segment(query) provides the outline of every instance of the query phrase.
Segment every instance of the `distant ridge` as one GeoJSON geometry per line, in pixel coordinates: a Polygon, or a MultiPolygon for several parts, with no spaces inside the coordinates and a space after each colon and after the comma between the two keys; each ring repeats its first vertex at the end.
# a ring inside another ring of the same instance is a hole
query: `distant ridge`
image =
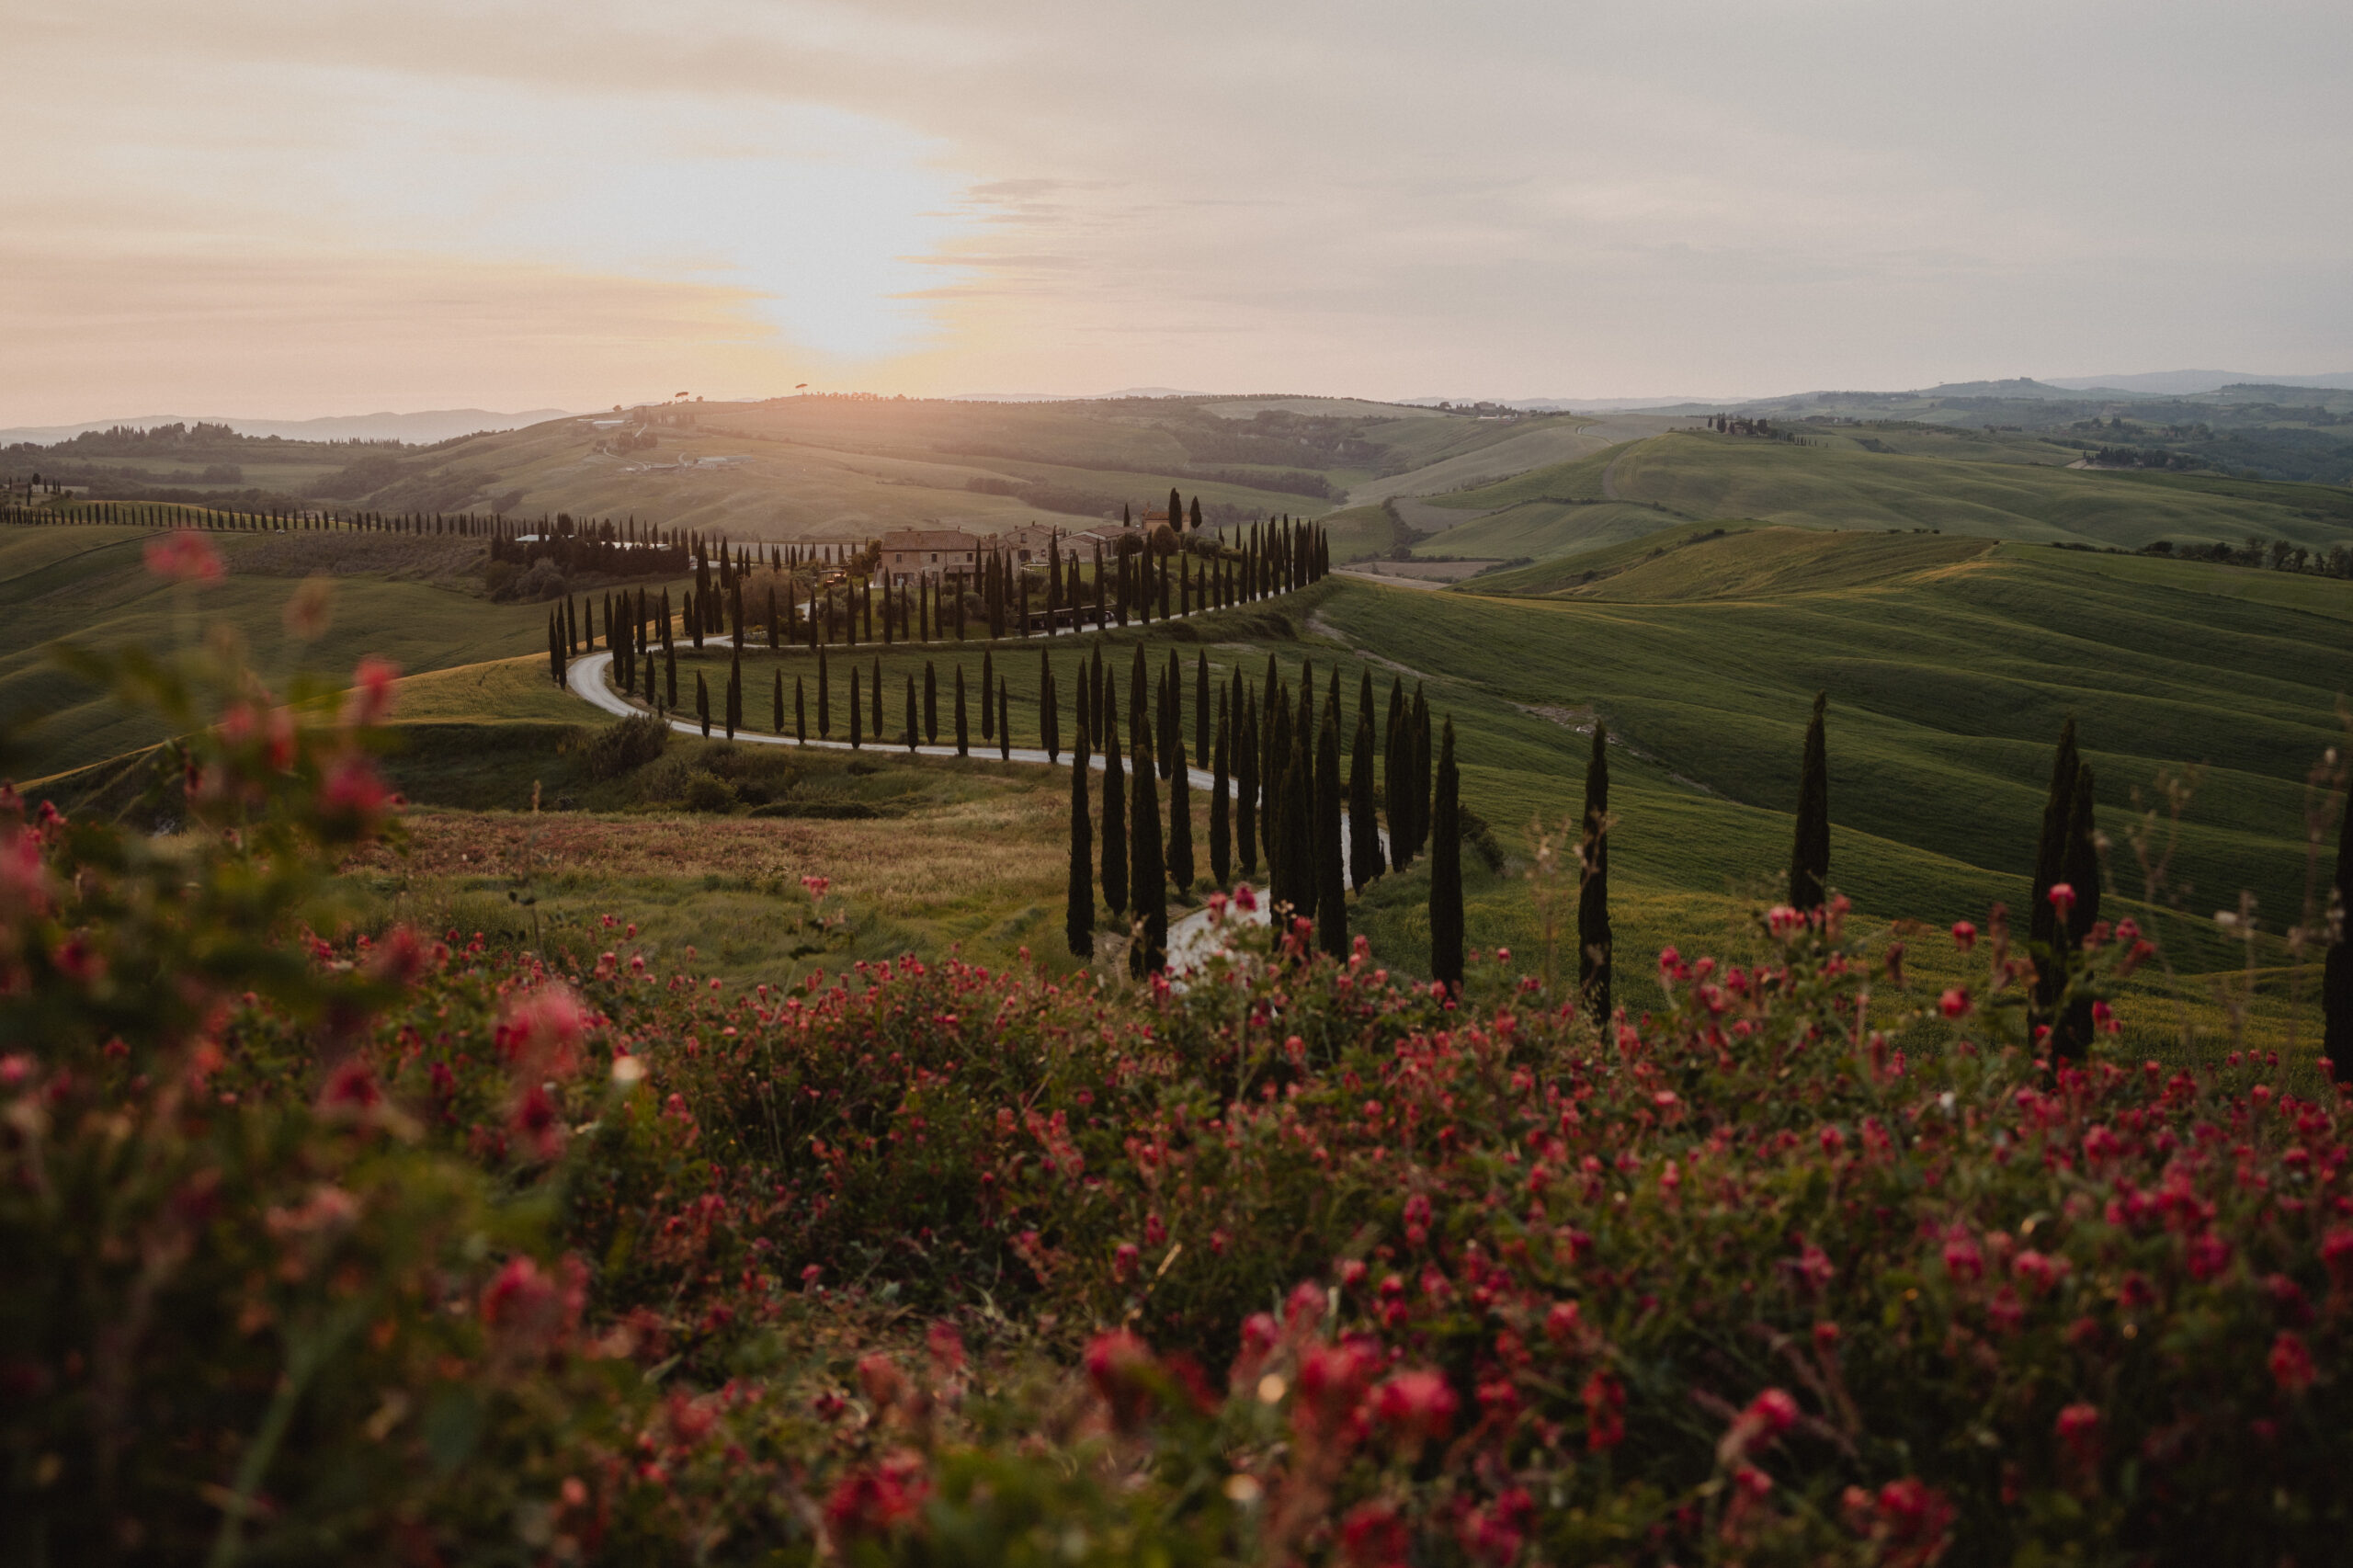
{"type": "Polygon", "coordinates": [[[0,429],[0,445],[23,442],[49,445],[84,433],[122,426],[143,429],[176,423],[224,425],[243,435],[307,440],[396,440],[423,445],[480,431],[513,429],[571,415],[571,411],[551,408],[505,414],[478,408],[333,416],[290,420],[220,415],[160,415],[97,420],[74,425],[0,429]]]}
{"type": "Polygon", "coordinates": [[[2215,370],[2187,369],[2183,370],[2072,378],[2045,378],[2046,385],[2075,392],[2109,390],[2146,394],[2181,396],[2212,392],[2232,384],[2251,384],[2327,390],[2353,390],[2353,371],[2306,377],[2215,370]]]}

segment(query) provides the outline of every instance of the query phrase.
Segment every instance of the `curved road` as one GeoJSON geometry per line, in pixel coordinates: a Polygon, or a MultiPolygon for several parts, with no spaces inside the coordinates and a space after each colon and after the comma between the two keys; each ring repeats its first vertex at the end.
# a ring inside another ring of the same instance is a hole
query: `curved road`
{"type": "MultiPolygon", "coordinates": [[[[626,719],[653,711],[613,689],[606,677],[614,655],[606,650],[572,658],[567,667],[566,685],[571,693],[607,713],[626,719]]],[[[1170,973],[1182,974],[1199,967],[1221,947],[1207,907],[1171,922],[1168,942],[1170,973]]],[[[1063,767],[1041,748],[1015,746],[1000,754],[995,747],[974,747],[968,756],[978,760],[1005,760],[1052,767],[1063,767]]],[[[802,746],[847,751],[852,749],[847,741],[821,739],[800,741],[793,737],[738,730],[736,742],[767,745],[802,746]]],[[[1188,766],[1188,780],[1193,788],[1206,792],[1216,785],[1211,772],[1188,766]]],[[[1234,915],[1256,926],[1267,924],[1271,915],[1263,896],[1253,912],[1234,915]]],[[[952,758],[958,756],[953,746],[917,745],[911,755],[952,758]]],[[[699,721],[672,718],[668,725],[675,732],[699,736],[702,732],[699,721]]],[[[879,754],[896,754],[909,751],[902,743],[876,743],[868,747],[879,754]]],[[[1348,826],[1343,818],[1341,852],[1344,865],[1348,852],[1348,826]]],[[[1089,760],[1094,770],[1103,770],[1105,758],[1098,755],[1089,760]]]]}

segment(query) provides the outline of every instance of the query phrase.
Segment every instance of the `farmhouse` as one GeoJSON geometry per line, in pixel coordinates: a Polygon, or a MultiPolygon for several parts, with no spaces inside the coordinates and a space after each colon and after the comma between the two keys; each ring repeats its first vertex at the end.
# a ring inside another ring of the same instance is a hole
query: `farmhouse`
{"type": "Polygon", "coordinates": [[[969,575],[974,571],[981,540],[960,530],[905,530],[885,531],[879,545],[880,569],[887,583],[904,585],[925,579],[938,581],[956,575],[969,575]]]}

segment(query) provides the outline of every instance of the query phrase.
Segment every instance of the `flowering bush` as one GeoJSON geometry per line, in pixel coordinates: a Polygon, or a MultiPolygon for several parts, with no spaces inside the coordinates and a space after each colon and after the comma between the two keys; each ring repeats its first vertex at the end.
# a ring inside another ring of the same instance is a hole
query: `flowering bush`
{"type": "MultiPolygon", "coordinates": [[[[365,671],[342,709],[128,661],[102,672],[176,713],[187,736],[157,791],[179,832],[145,836],[0,801],[0,1256],[4,1550],[11,1559],[849,1562],[1845,1562],[2330,1558],[2340,1533],[2353,1241],[2344,1109],[2274,1093],[2256,1062],[2191,1074],[2105,1060],[2053,1071],[2026,1030],[2027,967],[2000,913],[1951,937],[1978,978],[1928,996],[1845,930],[1845,908],[1765,916],[1776,958],[1750,969],[1662,952],[1653,1000],[1598,1028],[1544,1006],[1462,1006],[1357,953],[1336,964],[1301,931],[1250,937],[1185,987],[1116,988],[913,958],[741,993],[649,964],[619,915],[594,960],[496,954],[465,933],[358,928],[333,899],[335,858],[398,824],[368,760],[389,682],[365,671]]],[[[2129,924],[2096,930],[2078,985],[2092,1001],[2150,949],[2129,924]]]]}

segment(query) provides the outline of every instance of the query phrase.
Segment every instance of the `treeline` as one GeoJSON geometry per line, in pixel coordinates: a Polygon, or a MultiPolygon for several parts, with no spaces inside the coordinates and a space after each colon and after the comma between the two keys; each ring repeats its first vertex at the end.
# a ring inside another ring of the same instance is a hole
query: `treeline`
{"type": "MultiPolygon", "coordinates": [[[[690,537],[684,546],[696,577],[675,609],[667,587],[606,593],[598,602],[569,594],[551,614],[547,633],[551,680],[563,685],[569,661],[602,645],[612,653],[620,688],[667,711],[678,708],[675,642],[682,635],[699,651],[709,642],[730,641],[735,655],[762,647],[778,653],[799,645],[819,655],[820,736],[830,736],[830,696],[824,653],[830,648],[966,641],[976,631],[991,640],[1166,620],[1257,601],[1307,586],[1329,574],[1328,539],[1317,525],[1283,519],[1253,526],[1233,545],[1107,555],[1096,546],[1088,571],[1076,555],[1050,545],[1042,591],[1033,594],[1030,575],[1000,549],[984,552],[972,574],[902,585],[872,580],[873,546],[727,546],[690,537]],[[666,669],[657,687],[653,662],[657,646],[666,669]]],[[[626,538],[594,539],[574,531],[579,551],[627,550],[626,538]]]]}
{"type": "Polygon", "coordinates": [[[2238,546],[2222,540],[2177,543],[2163,539],[2141,547],[2142,554],[2340,578],[2353,578],[2353,545],[2338,544],[2324,550],[2287,540],[2249,536],[2238,546]]]}

